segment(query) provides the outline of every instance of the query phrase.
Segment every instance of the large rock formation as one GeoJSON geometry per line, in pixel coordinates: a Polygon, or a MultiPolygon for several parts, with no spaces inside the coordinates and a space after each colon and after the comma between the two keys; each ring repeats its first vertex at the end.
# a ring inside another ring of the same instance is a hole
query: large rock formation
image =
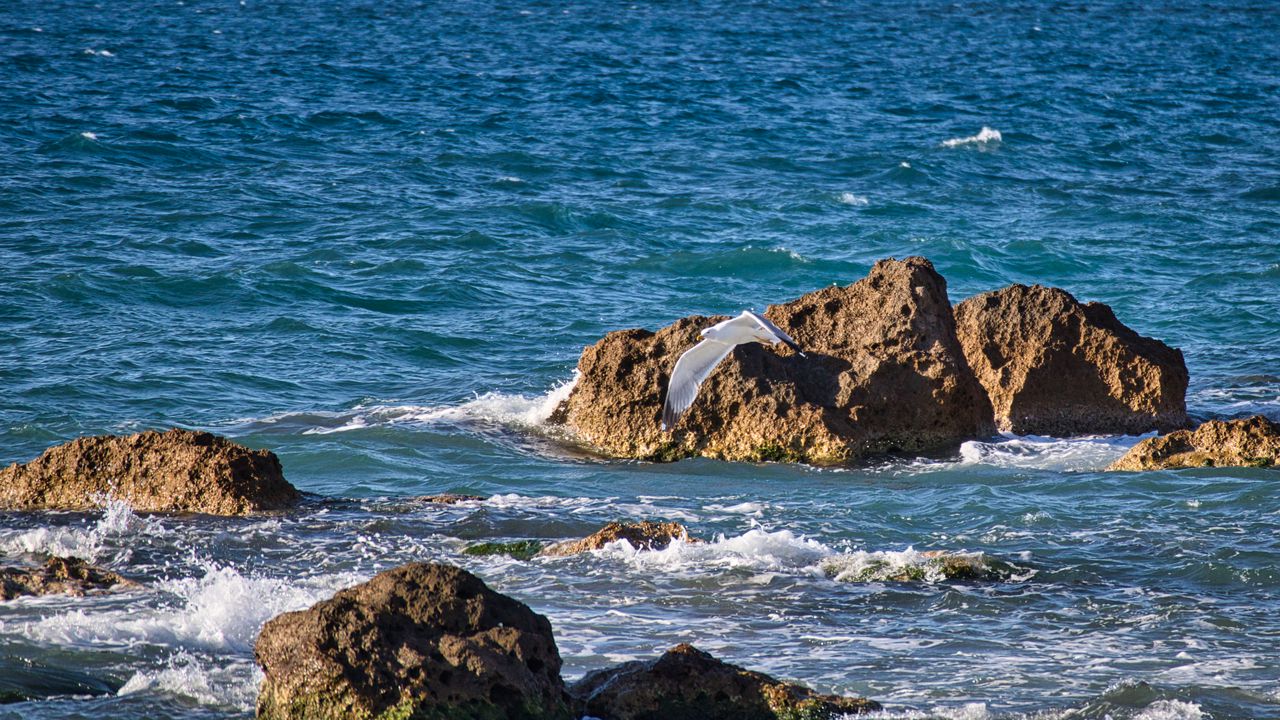
{"type": "Polygon", "coordinates": [[[1109,466],[1108,470],[1139,471],[1172,468],[1235,466],[1280,468],[1280,424],[1259,415],[1246,419],[1225,421],[1213,420],[1204,423],[1194,430],[1179,430],[1166,435],[1146,439],[1134,446],[1121,458],[1109,466]]]}
{"type": "Polygon", "coordinates": [[[56,556],[48,559],[43,566],[36,568],[12,567],[0,567],[0,600],[8,600],[25,595],[32,596],[59,594],[82,596],[90,592],[103,591],[116,587],[133,587],[137,584],[113,572],[88,565],[83,559],[56,556]]]}
{"type": "Polygon", "coordinates": [[[607,720],[819,720],[847,714],[857,714],[880,710],[880,705],[870,700],[817,694],[805,687],[779,681],[769,676],[724,663],[688,644],[680,644],[653,661],[635,661],[589,673],[570,688],[580,714],[607,720]]]}
{"type": "Polygon", "coordinates": [[[668,547],[673,540],[680,539],[698,541],[690,538],[687,529],[678,522],[655,522],[646,520],[638,522],[611,522],[595,533],[579,540],[561,542],[548,546],[539,553],[545,556],[566,556],[603,548],[610,543],[623,539],[638,550],[660,550],[668,547]]]}
{"type": "Polygon", "coordinates": [[[174,429],[164,432],[148,431],[128,436],[83,437],[49,449],[32,462],[0,470],[0,509],[35,510],[85,510],[99,508],[106,497],[125,500],[134,510],[156,512],[196,512],[220,515],[236,515],[285,509],[297,503],[302,495],[284,479],[278,458],[268,450],[251,450],[211,433],[174,429]]]}
{"type": "Polygon", "coordinates": [[[695,401],[671,434],[658,427],[668,378],[678,357],[699,341],[699,331],[724,318],[693,316],[658,331],[627,330],[610,333],[581,354],[578,383],[551,419],[568,425],[584,441],[611,456],[661,460],[698,456],[747,461],[782,460],[832,464],[886,451],[917,453],[953,448],[964,440],[993,433],[991,405],[967,364],[955,332],[955,323],[944,280],[923,257],[878,262],[866,278],[846,287],[828,287],[782,305],[770,306],[765,314],[807,350],[803,358],[782,347],[767,348],[755,343],[738,346],[707,379],[695,401]]]}
{"type": "Polygon", "coordinates": [[[282,614],[265,624],[254,651],[265,673],[257,708],[259,718],[310,720],[358,718],[456,718],[462,720],[572,718],[560,673],[561,662],[548,620],[519,602],[489,589],[481,580],[461,569],[441,564],[414,563],[378,574],[370,581],[345,590],[307,610],[282,614]]]}
{"type": "Polygon", "coordinates": [[[1040,286],[1014,285],[967,299],[955,307],[957,330],[968,362],[990,397],[999,429],[1020,434],[1063,436],[1086,434],[1139,434],[1152,430],[1166,431],[1186,426],[1185,395],[1189,377],[1181,352],[1155,339],[1143,337],[1119,322],[1108,306],[1096,302],[1081,304],[1065,290],[1040,286]]]}

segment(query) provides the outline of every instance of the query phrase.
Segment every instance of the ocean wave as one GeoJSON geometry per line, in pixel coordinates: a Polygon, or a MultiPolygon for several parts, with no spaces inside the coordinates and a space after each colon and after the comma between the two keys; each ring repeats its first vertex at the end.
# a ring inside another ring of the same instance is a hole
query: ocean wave
{"type": "Polygon", "coordinates": [[[158,517],[143,518],[135,514],[126,501],[115,499],[103,499],[103,515],[89,527],[41,527],[25,531],[0,534],[0,554],[30,554],[81,558],[90,562],[95,562],[106,556],[109,550],[121,550],[127,558],[130,546],[139,535],[162,536],[169,533],[158,517]]]}
{"type": "Polygon", "coordinates": [[[117,692],[118,697],[145,693],[164,693],[190,699],[202,705],[231,707],[243,712],[251,712],[255,704],[262,673],[253,662],[243,661],[220,665],[186,651],[180,651],[167,659],[161,668],[137,671],[117,692]]]}
{"type": "Polygon", "coordinates": [[[869,204],[869,199],[865,196],[855,194],[851,192],[842,192],[837,196],[837,200],[843,204],[857,206],[865,206],[869,204]]]}
{"type": "Polygon", "coordinates": [[[244,574],[234,568],[206,562],[204,576],[160,581],[155,587],[169,597],[158,607],[88,612],[77,610],[36,621],[26,628],[27,636],[46,642],[64,645],[101,647],[106,646],[128,647],[142,643],[182,648],[249,653],[262,625],[269,619],[281,613],[305,608],[343,588],[368,578],[352,573],[335,574],[306,579],[258,577],[244,574]]]}
{"type": "Polygon", "coordinates": [[[991,441],[967,441],[961,445],[959,465],[985,465],[1006,468],[1033,469],[1063,471],[1096,471],[1104,469],[1144,437],[1128,436],[1095,436],[1065,439],[1030,435],[1026,436],[1004,435],[1002,439],[991,441]]]}
{"type": "Polygon", "coordinates": [[[974,145],[981,149],[993,144],[1002,143],[1002,135],[1000,131],[984,125],[978,134],[972,136],[947,139],[940,144],[944,147],[951,148],[968,145],[974,145]]]}
{"type": "Polygon", "coordinates": [[[496,424],[526,430],[547,431],[546,424],[552,413],[569,395],[577,381],[576,370],[573,378],[538,396],[489,392],[457,405],[359,405],[347,412],[316,411],[297,413],[283,413],[259,419],[250,418],[236,421],[235,432],[259,432],[276,428],[299,432],[305,435],[322,435],[374,428],[400,426],[430,426],[443,423],[479,424],[496,424]]]}

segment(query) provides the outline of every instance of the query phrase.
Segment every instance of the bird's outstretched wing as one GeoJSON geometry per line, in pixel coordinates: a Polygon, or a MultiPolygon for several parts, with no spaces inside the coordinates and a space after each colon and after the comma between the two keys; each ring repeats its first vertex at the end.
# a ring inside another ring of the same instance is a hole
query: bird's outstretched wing
{"type": "Polygon", "coordinates": [[[805,354],[798,344],[784,331],[762,314],[748,310],[747,312],[762,327],[775,336],[777,342],[783,343],[789,346],[801,356],[805,358],[805,354]]]}
{"type": "Polygon", "coordinates": [[[705,339],[681,355],[677,361],[670,378],[663,414],[662,430],[671,430],[681,415],[692,403],[696,397],[701,384],[711,372],[729,353],[734,348],[732,344],[710,339],[705,339]]]}

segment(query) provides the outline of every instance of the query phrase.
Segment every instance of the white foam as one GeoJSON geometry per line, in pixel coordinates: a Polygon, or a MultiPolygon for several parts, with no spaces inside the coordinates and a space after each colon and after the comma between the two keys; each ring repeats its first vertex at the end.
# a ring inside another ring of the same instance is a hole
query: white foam
{"type": "Polygon", "coordinates": [[[127,502],[117,499],[103,500],[104,513],[91,527],[42,527],[25,531],[0,534],[0,550],[5,554],[34,554],[80,558],[92,562],[101,559],[114,539],[123,537],[134,538],[140,535],[162,536],[169,533],[158,518],[142,518],[133,513],[127,502]]]}
{"type": "MultiPolygon", "coordinates": [[[[910,547],[902,551],[859,551],[825,558],[817,565],[823,573],[837,582],[881,582],[905,577],[919,578],[928,583],[942,582],[948,579],[938,561],[941,556],[936,552],[921,552],[910,547]]],[[[962,562],[980,573],[988,567],[988,560],[982,552],[949,554],[945,556],[953,562],[962,562]]]]}
{"type": "Polygon", "coordinates": [[[851,192],[842,192],[837,198],[840,203],[849,205],[860,206],[865,206],[869,204],[869,199],[865,196],[857,195],[851,192]]]}
{"type": "Polygon", "coordinates": [[[1134,720],[1201,720],[1205,715],[1200,706],[1194,703],[1175,700],[1158,700],[1134,716],[1134,720]]]}
{"type": "Polygon", "coordinates": [[[98,135],[92,132],[86,131],[81,133],[81,137],[91,140],[98,140],[98,135]]]}
{"type": "MultiPolygon", "coordinates": [[[[545,395],[531,396],[490,392],[458,405],[446,406],[387,405],[359,406],[351,413],[344,415],[316,413],[319,417],[331,416],[342,423],[331,427],[315,427],[305,430],[302,434],[329,434],[372,427],[398,425],[431,425],[443,422],[485,422],[535,430],[543,429],[550,416],[569,395],[578,380],[576,369],[573,378],[553,388],[545,395]]],[[[280,421],[288,416],[276,416],[267,420],[280,421]]]]}
{"type": "Polygon", "coordinates": [[[1002,439],[993,442],[969,441],[960,446],[961,465],[987,465],[999,467],[1037,469],[1061,471],[1095,471],[1104,469],[1139,441],[1142,437],[1128,436],[1105,436],[1064,439],[1040,436],[1026,436],[1004,435],[1002,439]]]}
{"type": "Polygon", "coordinates": [[[82,53],[89,55],[105,57],[113,57],[115,54],[108,50],[98,50],[87,48],[82,53]]]}
{"type": "Polygon", "coordinates": [[[972,144],[982,148],[992,144],[1002,142],[1002,135],[999,131],[986,126],[983,126],[979,133],[975,135],[967,137],[949,139],[943,142],[941,146],[950,148],[972,144]]]}
{"type": "Polygon", "coordinates": [[[27,628],[28,635],[36,639],[64,645],[127,646],[143,643],[202,649],[249,652],[263,623],[278,614],[307,607],[341,589],[361,581],[364,577],[350,573],[291,580],[247,576],[233,568],[207,564],[203,577],[160,581],[155,587],[173,596],[172,600],[158,607],[115,611],[96,611],[91,615],[79,610],[39,620],[27,628]]]}
{"type": "Polygon", "coordinates": [[[117,694],[122,697],[139,693],[164,693],[192,699],[201,704],[217,706],[230,706],[245,712],[253,710],[262,675],[255,664],[246,661],[234,662],[226,666],[212,665],[186,651],[180,651],[168,659],[163,667],[153,670],[138,671],[121,687],[117,694]]]}
{"type": "Polygon", "coordinates": [[[757,572],[768,571],[796,571],[810,566],[833,553],[829,547],[817,541],[800,536],[787,529],[771,532],[757,528],[738,536],[727,538],[721,535],[711,542],[693,542],[677,539],[664,549],[641,551],[624,540],[610,543],[597,552],[605,556],[622,560],[640,569],[676,571],[686,569],[750,569],[757,572]]]}

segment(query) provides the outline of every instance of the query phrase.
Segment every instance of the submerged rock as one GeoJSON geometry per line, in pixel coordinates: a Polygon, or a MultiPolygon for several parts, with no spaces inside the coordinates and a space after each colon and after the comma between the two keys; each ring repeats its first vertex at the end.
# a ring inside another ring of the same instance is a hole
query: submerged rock
{"type": "Polygon", "coordinates": [[[569,689],[579,713],[605,720],[820,720],[844,714],[857,714],[880,710],[880,704],[866,699],[817,694],[805,687],[777,680],[767,675],[725,663],[687,644],[680,644],[653,661],[635,661],[589,673],[569,689]]]}
{"type": "Polygon", "coordinates": [[[80,558],[55,556],[48,559],[43,566],[34,568],[12,567],[0,567],[0,600],[9,600],[22,596],[37,596],[55,594],[82,596],[90,592],[103,591],[117,587],[137,587],[136,583],[116,573],[91,566],[80,558]]]}
{"type": "Polygon", "coordinates": [[[304,611],[285,613],[267,622],[256,642],[255,655],[265,674],[256,710],[259,718],[310,720],[369,718],[551,719],[569,720],[571,713],[560,672],[561,662],[548,620],[520,602],[489,589],[481,580],[461,569],[441,564],[413,563],[381,573],[365,583],[346,589],[304,611]]]}
{"type": "Polygon", "coordinates": [[[487,499],[483,496],[463,494],[445,493],[445,494],[422,496],[412,498],[413,501],[426,504],[436,504],[451,505],[466,502],[481,502],[487,499]]]}
{"type": "Polygon", "coordinates": [[[219,515],[237,515],[286,509],[301,500],[301,494],[284,479],[278,458],[268,450],[252,450],[207,432],[172,429],[166,432],[148,431],[133,435],[83,437],[49,449],[33,461],[0,470],[0,508],[23,510],[95,510],[106,497],[124,500],[137,512],[195,512],[219,515]]]}
{"type": "Polygon", "coordinates": [[[1106,469],[1134,471],[1175,468],[1240,466],[1249,467],[1280,467],[1280,424],[1260,415],[1245,419],[1224,421],[1212,420],[1204,423],[1194,430],[1181,430],[1141,441],[1106,469]]]}
{"type": "Polygon", "coordinates": [[[623,539],[638,550],[660,550],[669,546],[671,542],[677,539],[699,542],[689,536],[687,529],[678,522],[666,522],[639,521],[641,522],[610,522],[600,530],[581,540],[561,542],[548,546],[539,553],[544,556],[567,556],[600,549],[613,542],[623,539]]]}
{"type": "Polygon", "coordinates": [[[464,554],[475,556],[482,556],[505,555],[520,560],[528,560],[538,555],[543,549],[543,543],[535,540],[525,540],[509,542],[486,542],[469,546],[463,549],[464,554]]]}
{"type": "Polygon", "coordinates": [[[1119,322],[1109,307],[1097,302],[1082,304],[1064,290],[1039,286],[1015,285],[969,298],[955,307],[957,330],[968,362],[990,397],[999,429],[1013,433],[1064,436],[1087,434],[1139,434],[1153,430],[1166,431],[1186,426],[1185,395],[1189,377],[1181,352],[1153,338],[1143,337],[1119,322]]]}
{"type": "Polygon", "coordinates": [[[700,340],[698,332],[725,317],[687,317],[657,332],[630,329],[611,333],[581,353],[577,385],[550,419],[569,426],[580,438],[610,456],[666,461],[693,456],[749,461],[844,462],[875,453],[900,452],[918,453],[953,448],[963,441],[993,433],[992,409],[961,351],[945,281],[923,257],[878,261],[867,277],[847,287],[828,287],[782,305],[770,306],[765,314],[806,349],[803,359],[784,347],[770,348],[754,343],[737,346],[704,383],[696,400],[671,433],[661,432],[659,425],[668,377],[678,357],[700,340]]]}
{"type": "Polygon", "coordinates": [[[959,553],[939,551],[908,551],[901,552],[868,552],[834,556],[823,560],[820,565],[826,575],[839,582],[925,582],[930,583],[961,580],[996,581],[1010,580],[1015,574],[1015,568],[1007,563],[990,558],[983,553],[959,553]]]}

